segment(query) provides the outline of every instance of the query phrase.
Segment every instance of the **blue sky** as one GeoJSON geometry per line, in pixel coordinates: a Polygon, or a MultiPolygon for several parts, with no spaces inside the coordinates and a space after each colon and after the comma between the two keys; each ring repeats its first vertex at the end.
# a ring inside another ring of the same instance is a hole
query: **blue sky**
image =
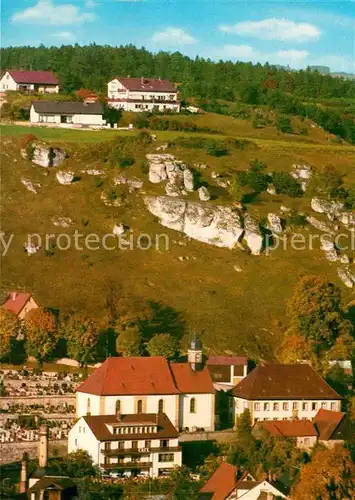
{"type": "Polygon", "coordinates": [[[131,43],[139,47],[143,46],[155,52],[161,50],[178,51],[193,57],[197,55],[215,60],[226,59],[289,65],[295,68],[301,68],[316,64],[329,66],[335,71],[355,72],[355,0],[335,2],[326,0],[318,1],[270,1],[250,0],[246,2],[234,0],[2,0],[2,46],[17,45],[58,45],[72,43],[86,44],[90,43],[118,45],[131,43]]]}

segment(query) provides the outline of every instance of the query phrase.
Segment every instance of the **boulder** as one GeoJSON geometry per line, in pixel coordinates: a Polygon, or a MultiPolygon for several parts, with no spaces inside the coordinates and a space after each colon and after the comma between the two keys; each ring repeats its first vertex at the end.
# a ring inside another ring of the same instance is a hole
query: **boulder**
{"type": "Polygon", "coordinates": [[[284,213],[288,213],[291,212],[291,209],[283,205],[280,206],[280,211],[284,213]]]}
{"type": "Polygon", "coordinates": [[[312,174],[312,167],[309,165],[305,164],[301,165],[295,164],[292,166],[293,170],[291,174],[295,179],[309,180],[311,178],[312,174]]]}
{"type": "Polygon", "coordinates": [[[337,270],[338,275],[341,280],[348,288],[352,288],[353,287],[355,282],[352,275],[349,270],[348,268],[342,268],[338,267],[337,270]]]}
{"type": "MultiPolygon", "coordinates": [[[[66,153],[63,149],[55,148],[50,147],[43,143],[37,142],[33,142],[33,152],[31,160],[34,164],[44,167],[56,167],[62,164],[66,157],[66,153]]],[[[21,153],[23,158],[27,159],[28,155],[26,150],[22,148],[21,153]]]]}
{"type": "Polygon", "coordinates": [[[51,220],[53,224],[53,225],[63,227],[68,227],[74,222],[68,217],[53,217],[51,220]]]}
{"type": "Polygon", "coordinates": [[[186,168],[183,172],[183,177],[184,187],[187,192],[193,192],[194,190],[194,179],[192,171],[190,169],[186,168]]]}
{"type": "Polygon", "coordinates": [[[103,176],[105,175],[105,171],[104,170],[94,169],[90,169],[86,170],[81,170],[81,173],[85,173],[92,176],[103,176]]]}
{"type": "Polygon", "coordinates": [[[165,191],[167,195],[167,196],[174,197],[179,197],[181,193],[180,189],[176,183],[172,182],[168,182],[165,186],[165,191]]]}
{"type": "Polygon", "coordinates": [[[341,211],[344,207],[344,203],[340,202],[324,200],[319,198],[314,197],[311,201],[311,207],[315,212],[319,213],[323,213],[336,216],[341,214],[341,211]]]}
{"type": "Polygon", "coordinates": [[[73,182],[74,178],[74,173],[72,172],[65,172],[61,171],[56,173],[56,177],[59,183],[63,185],[69,185],[73,182]]]}
{"type": "Polygon", "coordinates": [[[242,268],[237,264],[236,263],[233,267],[233,269],[237,272],[242,272],[242,268]]]}
{"type": "Polygon", "coordinates": [[[341,223],[345,226],[350,229],[355,228],[355,213],[353,212],[343,212],[339,215],[339,219],[341,223]]]}
{"type": "Polygon", "coordinates": [[[32,243],[26,242],[24,245],[25,251],[29,256],[34,254],[36,253],[40,250],[40,246],[36,245],[32,243]]]}
{"type": "Polygon", "coordinates": [[[263,242],[263,238],[258,225],[256,221],[255,221],[250,214],[246,214],[244,218],[244,227],[245,231],[244,234],[244,238],[248,247],[253,255],[260,255],[262,250],[263,242]]]}
{"type": "Polygon", "coordinates": [[[243,233],[241,221],[239,213],[233,210],[229,207],[221,206],[207,206],[192,202],[188,202],[180,198],[176,199],[161,196],[159,197],[145,197],[144,201],[149,211],[154,215],[158,217],[161,224],[166,227],[182,232],[191,238],[202,242],[220,247],[235,248],[243,233]]]}
{"type": "Polygon", "coordinates": [[[114,179],[114,185],[127,185],[129,189],[130,192],[141,189],[143,185],[143,181],[137,178],[133,178],[129,179],[123,176],[124,175],[119,175],[118,177],[114,179]]]}
{"type": "Polygon", "coordinates": [[[280,217],[277,215],[273,213],[269,213],[267,217],[268,223],[267,221],[267,226],[270,231],[275,234],[281,234],[283,231],[282,221],[280,217]]]}
{"type": "Polygon", "coordinates": [[[331,226],[325,222],[320,221],[317,219],[311,216],[307,216],[306,219],[310,225],[319,230],[330,234],[334,234],[335,232],[332,226],[331,226]]]}
{"type": "Polygon", "coordinates": [[[40,183],[35,183],[27,179],[23,178],[21,178],[21,182],[27,189],[29,191],[35,194],[38,194],[38,188],[42,187],[40,183]]]}
{"type": "Polygon", "coordinates": [[[153,183],[157,184],[167,179],[167,177],[166,168],[164,163],[151,163],[149,166],[149,172],[148,177],[150,182],[153,183]]]}
{"type": "Polygon", "coordinates": [[[274,185],[273,184],[269,184],[267,188],[267,193],[271,195],[276,195],[276,189],[274,185]]]}
{"type": "Polygon", "coordinates": [[[341,259],[339,259],[342,264],[349,264],[350,262],[350,260],[347,254],[343,254],[340,258],[341,259]]]}
{"type": "Polygon", "coordinates": [[[207,188],[205,186],[201,186],[198,190],[199,197],[201,201],[209,201],[211,197],[209,192],[207,188]]]}
{"type": "Polygon", "coordinates": [[[120,224],[116,224],[113,228],[112,233],[115,235],[119,236],[123,234],[124,234],[125,230],[124,226],[121,222],[120,224]]]}
{"type": "Polygon", "coordinates": [[[155,149],[157,150],[155,151],[163,151],[167,149],[168,147],[168,143],[164,143],[166,144],[163,144],[155,149]]]}

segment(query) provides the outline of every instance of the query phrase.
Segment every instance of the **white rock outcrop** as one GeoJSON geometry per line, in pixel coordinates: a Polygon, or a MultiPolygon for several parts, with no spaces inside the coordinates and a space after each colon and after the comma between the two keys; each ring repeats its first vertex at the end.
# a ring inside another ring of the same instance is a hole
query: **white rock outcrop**
{"type": "Polygon", "coordinates": [[[248,247],[253,255],[260,255],[263,245],[263,238],[258,225],[256,221],[249,215],[251,214],[246,214],[244,218],[244,230],[245,228],[244,238],[248,247]]]}
{"type": "Polygon", "coordinates": [[[337,270],[338,275],[341,280],[348,288],[352,288],[354,286],[355,282],[354,277],[348,268],[344,268],[338,267],[337,270]]]}
{"type": "Polygon", "coordinates": [[[150,182],[153,183],[157,184],[163,181],[167,180],[167,176],[165,164],[163,163],[151,163],[149,167],[149,172],[148,177],[150,182]]]}
{"type": "MultiPolygon", "coordinates": [[[[43,143],[37,142],[33,142],[33,151],[31,161],[35,164],[44,167],[56,167],[62,164],[66,157],[66,153],[63,149],[49,147],[49,146],[43,143]]],[[[28,155],[26,150],[22,148],[21,153],[23,158],[27,159],[28,155]]]]}
{"type": "Polygon", "coordinates": [[[326,259],[331,262],[336,262],[338,259],[338,255],[336,250],[334,241],[330,235],[325,234],[321,236],[320,243],[321,249],[324,251],[326,259]]]}
{"type": "Polygon", "coordinates": [[[168,197],[179,197],[181,193],[181,191],[178,185],[174,182],[168,182],[165,186],[165,191],[168,197]]]}
{"type": "Polygon", "coordinates": [[[40,250],[40,246],[34,244],[29,242],[26,242],[24,245],[25,251],[29,256],[34,254],[36,253],[40,250]]]}
{"type": "Polygon", "coordinates": [[[63,185],[71,185],[74,179],[74,173],[72,172],[65,172],[61,171],[56,173],[56,177],[59,183],[63,185]]]}
{"type": "Polygon", "coordinates": [[[201,201],[209,201],[211,197],[211,196],[206,186],[201,186],[198,190],[199,197],[201,201]]]}
{"type": "Polygon", "coordinates": [[[322,221],[320,221],[314,217],[313,216],[310,216],[306,217],[306,219],[310,225],[311,225],[315,228],[323,232],[325,232],[331,234],[335,234],[334,228],[328,224],[322,221]]]}
{"type": "Polygon", "coordinates": [[[71,218],[67,217],[53,217],[51,220],[53,224],[53,225],[63,227],[69,227],[71,226],[73,222],[71,218]]]}
{"type": "Polygon", "coordinates": [[[21,183],[25,186],[27,190],[35,194],[38,194],[38,190],[41,186],[41,184],[39,183],[35,183],[27,179],[23,178],[21,178],[21,183]]]}
{"type": "Polygon", "coordinates": [[[291,174],[295,179],[299,181],[302,189],[305,193],[307,186],[308,182],[312,175],[312,167],[309,165],[305,164],[301,165],[295,164],[292,166],[293,170],[291,174]]]}
{"type": "Polygon", "coordinates": [[[221,206],[207,206],[192,202],[188,202],[182,199],[173,199],[162,196],[156,197],[148,196],[143,199],[147,208],[153,215],[159,218],[160,223],[164,226],[181,232],[194,239],[202,242],[220,247],[233,248],[237,245],[243,233],[242,223],[239,213],[233,210],[229,207],[221,206]]]}
{"type": "Polygon", "coordinates": [[[280,217],[277,215],[273,213],[269,213],[267,217],[267,226],[269,230],[273,233],[278,235],[282,233],[283,231],[282,221],[280,217]]]}
{"type": "Polygon", "coordinates": [[[267,193],[271,195],[276,195],[276,189],[274,185],[273,184],[269,184],[267,188],[267,193]]]}
{"type": "Polygon", "coordinates": [[[105,171],[104,170],[94,169],[88,169],[86,170],[82,170],[79,172],[92,176],[103,176],[105,175],[105,171]]]}
{"type": "Polygon", "coordinates": [[[355,213],[353,212],[343,212],[339,215],[339,219],[341,223],[349,229],[354,229],[355,227],[355,213]]]}
{"type": "Polygon", "coordinates": [[[128,187],[130,192],[141,189],[143,185],[143,181],[142,181],[138,178],[127,178],[122,175],[120,175],[114,179],[114,185],[127,185],[128,187]]]}
{"type": "Polygon", "coordinates": [[[124,226],[121,222],[120,224],[116,224],[113,228],[112,233],[115,235],[119,236],[123,234],[124,234],[125,230],[124,226]]]}
{"type": "Polygon", "coordinates": [[[183,172],[183,177],[184,187],[187,192],[193,192],[194,190],[194,179],[192,171],[190,169],[186,168],[183,172]]]}
{"type": "Polygon", "coordinates": [[[335,201],[331,201],[318,198],[314,197],[311,201],[311,206],[312,210],[318,213],[323,213],[331,215],[336,216],[340,215],[344,207],[344,203],[335,201]]]}

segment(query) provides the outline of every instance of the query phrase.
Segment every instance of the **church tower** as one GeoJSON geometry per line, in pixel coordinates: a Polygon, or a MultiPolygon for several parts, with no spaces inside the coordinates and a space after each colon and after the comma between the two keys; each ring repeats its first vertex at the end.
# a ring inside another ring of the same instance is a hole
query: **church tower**
{"type": "Polygon", "coordinates": [[[203,361],[202,342],[195,335],[193,339],[191,342],[190,347],[188,350],[188,362],[193,370],[196,371],[201,370],[203,367],[203,361]]]}

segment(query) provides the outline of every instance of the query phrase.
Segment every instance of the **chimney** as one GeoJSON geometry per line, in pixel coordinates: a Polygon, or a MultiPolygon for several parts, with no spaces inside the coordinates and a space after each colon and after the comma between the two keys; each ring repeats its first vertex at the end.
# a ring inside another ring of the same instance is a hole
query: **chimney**
{"type": "Polygon", "coordinates": [[[12,301],[15,301],[17,297],[17,292],[13,292],[11,293],[12,301]]]}
{"type": "Polygon", "coordinates": [[[44,469],[47,465],[48,457],[48,428],[46,425],[42,424],[40,426],[39,435],[40,439],[39,444],[39,467],[44,469]]]}
{"type": "Polygon", "coordinates": [[[141,85],[145,84],[144,83],[144,78],[142,75],[141,80],[141,85]]]}
{"type": "Polygon", "coordinates": [[[27,489],[27,454],[25,453],[24,452],[21,464],[20,484],[20,488],[19,492],[21,493],[25,493],[27,489]]]}
{"type": "Polygon", "coordinates": [[[121,413],[122,412],[118,411],[116,413],[116,418],[119,423],[121,420],[121,413]]]}

